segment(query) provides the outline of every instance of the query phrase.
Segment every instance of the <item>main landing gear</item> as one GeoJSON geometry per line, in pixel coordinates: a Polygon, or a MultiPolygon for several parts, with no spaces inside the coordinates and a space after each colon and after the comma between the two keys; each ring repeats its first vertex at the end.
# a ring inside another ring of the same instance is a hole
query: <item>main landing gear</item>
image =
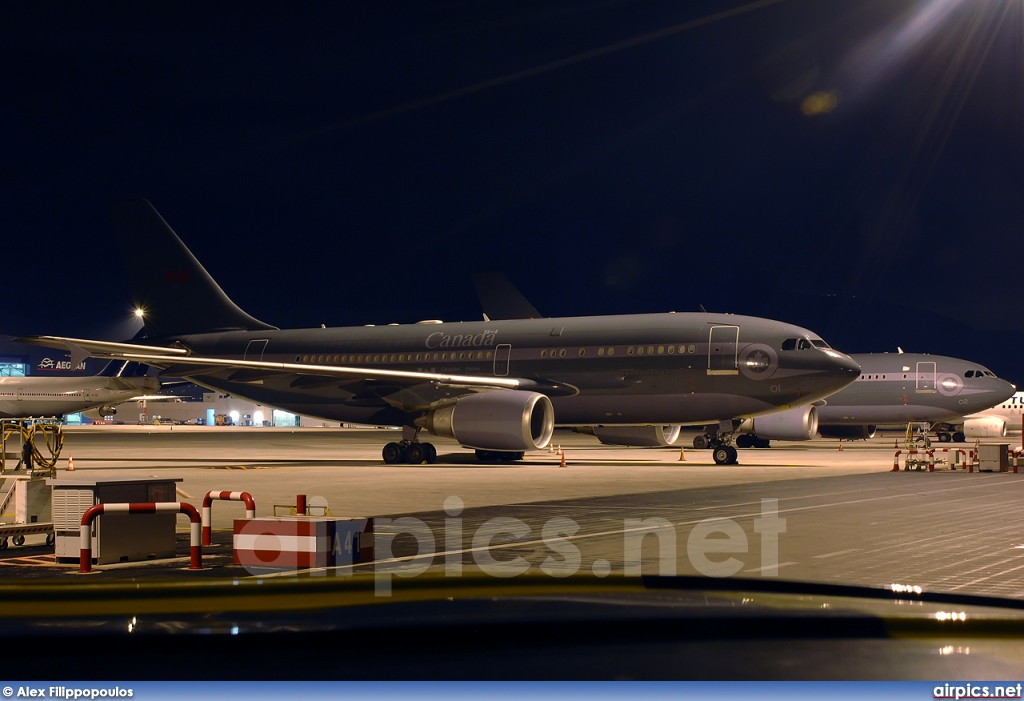
{"type": "Polygon", "coordinates": [[[387,464],[432,464],[436,461],[437,451],[433,444],[404,440],[400,442],[390,442],[383,447],[382,454],[383,461],[387,464]]]}
{"type": "Polygon", "coordinates": [[[719,444],[713,448],[713,457],[716,463],[720,465],[733,464],[738,464],[738,451],[734,446],[725,444],[719,444]]]}
{"type": "Polygon", "coordinates": [[[706,427],[705,432],[696,436],[693,440],[694,448],[698,449],[711,448],[713,452],[713,458],[718,465],[738,464],[738,449],[733,445],[734,441],[738,444],[739,440],[735,438],[735,426],[732,421],[721,421],[718,427],[706,427]]]}

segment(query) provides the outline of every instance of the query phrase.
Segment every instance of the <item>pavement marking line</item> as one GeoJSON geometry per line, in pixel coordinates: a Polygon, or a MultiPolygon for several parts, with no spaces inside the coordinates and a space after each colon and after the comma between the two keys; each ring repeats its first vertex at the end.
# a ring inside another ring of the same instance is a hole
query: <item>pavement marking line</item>
{"type": "Polygon", "coordinates": [[[824,559],[833,557],[862,551],[858,548],[854,548],[850,549],[832,552],[813,556],[814,559],[824,559]]]}
{"type": "MultiPolygon", "coordinates": [[[[534,547],[548,544],[542,538],[528,541],[519,541],[476,548],[466,548],[455,550],[420,554],[391,558],[367,563],[360,563],[349,567],[357,567],[361,564],[365,565],[410,562],[425,558],[444,557],[448,555],[465,554],[484,551],[508,549],[519,547],[534,547]]],[[[885,494],[887,495],[812,505],[779,509],[774,513],[775,518],[784,513],[791,513],[877,501],[905,498],[907,494],[885,494]]],[[[666,526],[642,526],[628,529],[624,528],[591,533],[578,534],[571,536],[559,536],[558,541],[572,541],[603,537],[624,535],[630,532],[650,531],[654,532],[666,526]]],[[[760,511],[719,517],[725,519],[757,518],[764,515],[760,511]]],[[[277,573],[262,576],[278,576],[293,575],[297,572],[311,572],[324,571],[332,568],[314,568],[307,570],[300,570],[277,573]]],[[[915,495],[938,493],[953,491],[962,491],[964,484],[945,488],[940,488],[915,495]]],[[[675,527],[699,524],[710,519],[706,517],[701,519],[689,519],[671,525],[675,527]]],[[[990,486],[974,484],[968,486],[990,486]]],[[[826,493],[820,496],[830,496],[826,493]]]]}
{"type": "Polygon", "coordinates": [[[1008,570],[1004,570],[998,573],[989,576],[976,579],[958,586],[951,587],[948,591],[953,591],[976,584],[1023,569],[1024,569],[1024,565],[1017,566],[1008,570]]]}
{"type": "Polygon", "coordinates": [[[762,567],[746,569],[743,570],[744,573],[760,573],[779,569],[787,566],[800,564],[795,561],[790,561],[771,565],[767,565],[762,567]]]}

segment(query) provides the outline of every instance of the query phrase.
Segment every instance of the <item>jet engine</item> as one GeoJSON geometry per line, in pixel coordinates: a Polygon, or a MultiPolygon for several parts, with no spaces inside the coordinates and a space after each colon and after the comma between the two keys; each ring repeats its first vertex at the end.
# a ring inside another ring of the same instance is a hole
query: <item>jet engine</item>
{"type": "Polygon", "coordinates": [[[1006,420],[1000,417],[991,416],[966,419],[964,423],[964,433],[966,437],[973,438],[982,438],[1005,437],[1007,433],[1006,420]]]}
{"type": "Polygon", "coordinates": [[[102,419],[109,416],[114,416],[117,412],[115,407],[110,405],[106,405],[87,410],[82,414],[88,418],[97,419],[102,419]]]}
{"type": "Polygon", "coordinates": [[[457,399],[454,403],[428,413],[418,424],[434,435],[453,438],[463,446],[486,450],[516,452],[544,448],[550,441],[554,426],[554,412],[550,399],[539,393],[509,390],[466,395],[457,399]]]}
{"type": "Polygon", "coordinates": [[[809,440],[815,437],[818,430],[818,418],[816,406],[804,406],[761,416],[745,421],[740,430],[746,429],[754,433],[760,438],[768,440],[809,440]]]}
{"type": "Polygon", "coordinates": [[[865,440],[875,437],[876,427],[873,425],[819,425],[818,430],[819,435],[824,438],[831,438],[855,440],[865,440]]]}
{"type": "Polygon", "coordinates": [[[666,447],[675,443],[680,433],[680,425],[659,425],[657,426],[597,426],[580,428],[579,432],[594,435],[602,444],[622,446],[658,447],[666,447]]]}

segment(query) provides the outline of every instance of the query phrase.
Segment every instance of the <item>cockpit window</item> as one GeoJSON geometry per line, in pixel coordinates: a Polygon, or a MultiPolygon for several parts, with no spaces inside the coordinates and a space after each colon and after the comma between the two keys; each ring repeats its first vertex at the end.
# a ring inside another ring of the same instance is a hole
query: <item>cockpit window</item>
{"type": "MultiPolygon", "coordinates": [[[[800,338],[793,338],[784,340],[781,346],[781,350],[800,350],[809,349],[813,347],[811,340],[805,337],[800,338]]],[[[826,343],[825,345],[818,347],[828,347],[826,343]]],[[[824,340],[819,342],[824,344],[824,340]]]]}
{"type": "Polygon", "coordinates": [[[830,347],[824,340],[819,338],[814,338],[816,339],[811,339],[812,344],[817,348],[822,349],[830,349],[830,347]]]}
{"type": "Polygon", "coordinates": [[[973,370],[969,370],[965,372],[964,377],[967,379],[974,378],[975,376],[975,371],[973,370]]]}

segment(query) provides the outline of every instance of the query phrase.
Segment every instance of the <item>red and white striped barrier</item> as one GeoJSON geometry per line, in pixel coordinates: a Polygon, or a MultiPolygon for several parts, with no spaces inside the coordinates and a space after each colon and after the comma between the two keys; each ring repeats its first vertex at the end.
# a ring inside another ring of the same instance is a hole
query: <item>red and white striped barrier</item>
{"type": "MultiPolygon", "coordinates": [[[[911,449],[907,451],[903,471],[910,471],[912,464],[917,471],[927,467],[929,472],[934,472],[934,450],[925,450],[911,449]],[[922,460],[918,461],[916,457],[919,453],[927,456],[927,461],[922,460]]],[[[901,450],[897,450],[894,455],[893,472],[900,472],[899,457],[904,451],[901,450]]]]}
{"type": "Polygon", "coordinates": [[[190,534],[190,569],[202,569],[200,537],[201,523],[199,512],[190,504],[182,502],[151,502],[149,503],[103,503],[92,506],[82,516],[80,528],[80,573],[90,573],[92,568],[91,529],[92,522],[97,516],[107,513],[147,514],[166,513],[183,513],[188,515],[191,523],[190,534]]]}
{"type": "Polygon", "coordinates": [[[248,492],[228,491],[210,491],[205,495],[202,505],[202,546],[212,546],[212,500],[233,501],[243,501],[246,507],[245,518],[250,519],[255,518],[255,503],[253,498],[248,492]]]}
{"type": "Polygon", "coordinates": [[[373,518],[350,518],[295,516],[291,517],[266,517],[250,519],[236,519],[234,523],[234,562],[253,572],[306,569],[348,565],[373,561],[373,518]]]}

